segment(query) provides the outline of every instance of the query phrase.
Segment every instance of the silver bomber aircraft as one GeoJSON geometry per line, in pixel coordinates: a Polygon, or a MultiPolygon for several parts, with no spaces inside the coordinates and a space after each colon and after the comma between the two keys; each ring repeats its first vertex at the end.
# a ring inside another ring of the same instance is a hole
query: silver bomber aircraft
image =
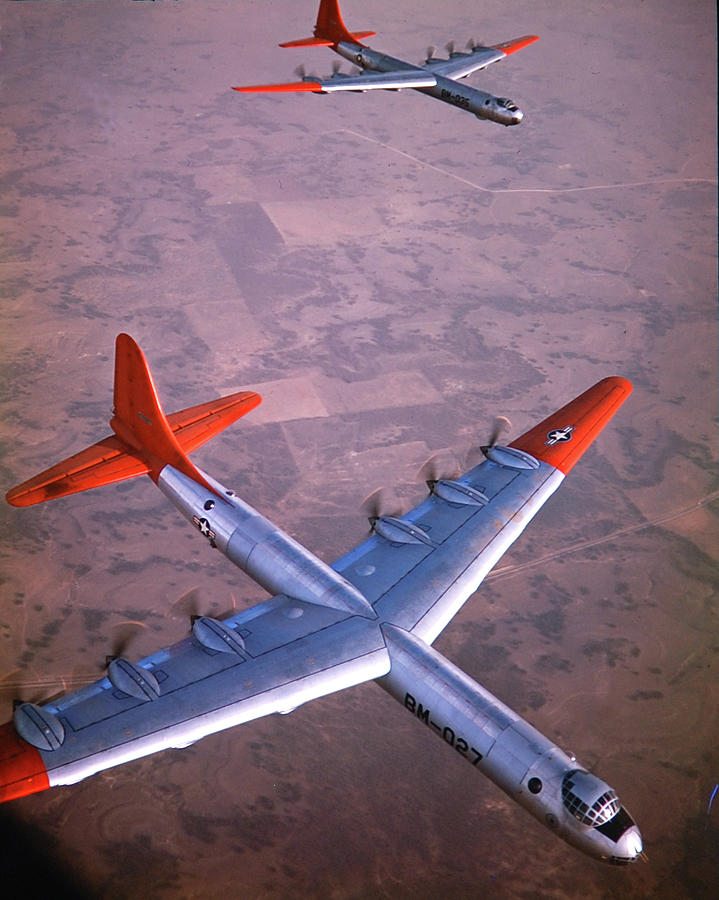
{"type": "Polygon", "coordinates": [[[350,32],[344,25],[337,0],[321,0],[313,36],[279,44],[284,48],[327,46],[363,71],[358,75],[349,75],[336,70],[331,77],[324,79],[304,75],[299,82],[279,84],[233,87],[238,92],[295,92],[332,93],[343,91],[396,90],[411,88],[472,113],[481,119],[487,119],[506,126],[520,124],[523,112],[509,99],[496,96],[461,83],[461,79],[498,61],[538,40],[536,35],[527,35],[491,46],[486,46],[469,41],[466,52],[456,52],[451,41],[447,46],[449,59],[434,58],[434,48],[429,48],[426,60],[422,64],[415,65],[374,50],[361,43],[360,39],[375,35],[373,31],[350,32]]]}
{"type": "Polygon", "coordinates": [[[167,748],[183,748],[212,733],[273,713],[286,713],[311,700],[372,679],[472,768],[483,773],[554,833],[590,856],[616,864],[630,863],[643,852],[640,832],[613,789],[430,646],[547,500],[632,390],[625,378],[607,377],[507,446],[492,443],[482,449],[486,458],[459,478],[430,477],[427,498],[405,515],[373,515],[371,536],[329,566],[188,459],[191,452],[261,402],[257,393],[241,392],[166,416],[161,407],[146,359],[131,336],[117,335],[112,435],[9,491],[8,503],[22,507],[146,473],[208,542],[270,592],[271,599],[224,619],[195,615],[188,637],[135,663],[124,656],[111,658],[104,678],[44,703],[23,702],[16,705],[13,720],[0,727],[0,802],[56,786],[72,784],[103,770],[167,748]]]}

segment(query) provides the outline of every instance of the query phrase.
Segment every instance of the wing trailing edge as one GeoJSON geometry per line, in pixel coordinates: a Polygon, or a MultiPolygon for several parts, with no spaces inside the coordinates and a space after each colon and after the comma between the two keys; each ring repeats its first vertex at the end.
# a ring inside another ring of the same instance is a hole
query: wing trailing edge
{"type": "Polygon", "coordinates": [[[146,358],[137,344],[129,335],[119,334],[116,341],[114,412],[110,425],[114,434],[67,458],[9,491],[5,499],[13,506],[24,507],[146,474],[155,480],[167,463],[215,492],[187,455],[256,407],[262,400],[255,392],[240,392],[182,410],[166,416],[161,406],[146,358]]]}
{"type": "Polygon", "coordinates": [[[626,379],[616,375],[602,380],[518,438],[509,445],[521,450],[555,467],[566,475],[578,461],[632,391],[632,384],[626,379]]]}

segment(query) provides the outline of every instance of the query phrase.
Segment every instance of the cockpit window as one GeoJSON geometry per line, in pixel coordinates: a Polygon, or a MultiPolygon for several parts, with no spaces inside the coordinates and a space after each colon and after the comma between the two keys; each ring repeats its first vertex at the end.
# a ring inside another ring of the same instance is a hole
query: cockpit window
{"type": "Polygon", "coordinates": [[[569,813],[584,824],[595,827],[607,822],[614,817],[621,807],[617,794],[603,782],[584,770],[572,770],[564,776],[562,784],[562,800],[569,813]]]}
{"type": "Polygon", "coordinates": [[[515,111],[519,108],[512,101],[507,98],[498,97],[497,100],[498,105],[510,111],[515,111]]]}

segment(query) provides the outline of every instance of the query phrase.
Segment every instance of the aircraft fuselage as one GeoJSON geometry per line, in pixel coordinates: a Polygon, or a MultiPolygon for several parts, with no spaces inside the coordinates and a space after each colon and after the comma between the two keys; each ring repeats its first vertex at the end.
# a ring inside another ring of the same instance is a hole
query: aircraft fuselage
{"type": "Polygon", "coordinates": [[[515,712],[430,646],[404,629],[385,624],[382,629],[391,660],[391,671],[376,681],[415,718],[425,725],[459,755],[489,778],[539,821],[566,841],[591,856],[619,865],[634,861],[643,848],[639,830],[610,787],[588,771],[515,712]]]}
{"type": "MultiPolygon", "coordinates": [[[[486,119],[508,126],[519,124],[523,118],[523,113],[513,102],[443,76],[434,72],[437,84],[431,87],[413,88],[418,91],[470,112],[479,118],[486,119]]],[[[425,70],[406,62],[359,44],[341,42],[333,47],[334,51],[355,65],[365,70],[380,72],[411,71],[425,72],[425,70]]]]}

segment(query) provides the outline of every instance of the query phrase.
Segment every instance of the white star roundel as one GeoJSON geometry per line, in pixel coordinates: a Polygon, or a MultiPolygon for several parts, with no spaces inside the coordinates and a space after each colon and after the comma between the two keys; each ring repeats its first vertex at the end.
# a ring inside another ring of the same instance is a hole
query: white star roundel
{"type": "Polygon", "coordinates": [[[553,446],[557,444],[571,440],[574,429],[574,426],[565,426],[564,428],[554,429],[548,432],[545,444],[549,446],[553,446]]]}

